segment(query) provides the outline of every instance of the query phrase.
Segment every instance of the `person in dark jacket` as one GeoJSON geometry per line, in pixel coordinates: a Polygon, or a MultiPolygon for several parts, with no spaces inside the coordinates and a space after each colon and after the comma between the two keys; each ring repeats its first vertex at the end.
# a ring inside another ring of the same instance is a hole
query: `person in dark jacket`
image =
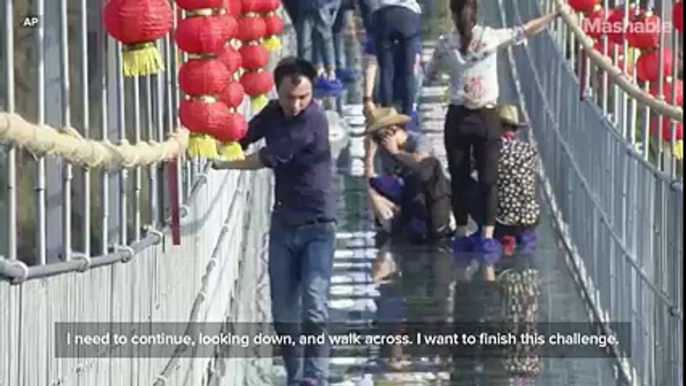
{"type": "Polygon", "coordinates": [[[336,203],[333,188],[333,163],[329,139],[329,126],[325,112],[313,99],[313,83],[317,75],[313,64],[298,58],[285,58],[277,66],[274,75],[278,90],[278,99],[269,104],[250,121],[248,133],[240,142],[244,148],[263,139],[266,146],[238,161],[215,161],[213,168],[220,169],[255,170],[269,168],[275,172],[275,196],[269,241],[269,274],[273,317],[277,334],[283,337],[290,337],[295,344],[285,344],[281,347],[288,378],[287,386],[319,386],[328,384],[330,344],[298,345],[300,335],[315,336],[326,334],[329,320],[329,292],[333,268],[333,260],[336,242],[336,203]]]}
{"type": "MultiPolygon", "coordinates": [[[[414,104],[415,100],[418,50],[420,51],[420,31],[421,7],[416,0],[380,0],[377,8],[372,15],[373,24],[372,31],[367,31],[371,38],[367,40],[366,54],[370,56],[375,56],[379,72],[379,84],[378,97],[376,101],[372,101],[372,95],[366,94],[364,103],[368,105],[375,102],[382,107],[390,107],[395,105],[396,97],[400,96],[399,111],[404,115],[412,116],[414,112],[414,104]]],[[[369,80],[373,81],[371,66],[366,72],[368,79],[367,91],[372,89],[369,80]]],[[[374,62],[368,60],[368,65],[373,66],[374,62]]]]}

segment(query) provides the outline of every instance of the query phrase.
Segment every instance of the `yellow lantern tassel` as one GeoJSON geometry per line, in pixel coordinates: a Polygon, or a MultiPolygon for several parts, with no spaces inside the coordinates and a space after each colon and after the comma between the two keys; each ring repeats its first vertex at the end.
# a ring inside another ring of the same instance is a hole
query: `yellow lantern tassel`
{"type": "Polygon", "coordinates": [[[123,72],[125,77],[130,77],[145,76],[157,74],[164,70],[163,60],[155,44],[151,42],[135,45],[125,45],[123,51],[123,72]]]}
{"type": "Polygon", "coordinates": [[[683,160],[683,142],[682,140],[675,142],[674,156],[676,159],[680,161],[683,160]]]}
{"type": "Polygon", "coordinates": [[[189,144],[188,151],[190,157],[195,158],[199,158],[214,159],[218,158],[216,142],[214,139],[208,136],[200,134],[193,134],[189,140],[189,144]]]}
{"type": "Polygon", "coordinates": [[[196,158],[200,157],[202,144],[203,140],[203,136],[198,134],[191,134],[189,139],[188,150],[188,155],[192,158],[196,158]]]}
{"type": "Polygon", "coordinates": [[[253,114],[257,114],[259,112],[267,105],[269,101],[266,95],[262,95],[258,96],[251,99],[251,106],[253,114]]]}
{"type": "Polygon", "coordinates": [[[282,49],[282,45],[281,40],[277,37],[279,36],[272,36],[263,42],[264,46],[267,50],[272,52],[279,51],[282,49]]]}
{"type": "Polygon", "coordinates": [[[245,158],[242,148],[239,143],[235,142],[227,143],[221,145],[221,155],[223,160],[230,161],[235,161],[244,160],[245,158]]]}
{"type": "Polygon", "coordinates": [[[217,142],[213,137],[209,136],[205,136],[204,142],[203,140],[201,157],[208,159],[215,159],[219,157],[217,149],[217,142]]]}

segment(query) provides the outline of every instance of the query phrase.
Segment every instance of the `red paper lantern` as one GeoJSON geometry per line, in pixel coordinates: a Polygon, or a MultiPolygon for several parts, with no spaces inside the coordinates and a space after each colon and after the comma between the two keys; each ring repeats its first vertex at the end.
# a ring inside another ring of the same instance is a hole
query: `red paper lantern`
{"type": "Polygon", "coordinates": [[[271,13],[264,18],[266,28],[265,35],[266,37],[270,37],[280,35],[284,32],[284,20],[280,17],[273,13],[271,13]]]}
{"type": "Polygon", "coordinates": [[[224,50],[225,43],[230,37],[230,31],[225,21],[216,16],[198,16],[185,19],[179,22],[175,36],[177,45],[182,51],[192,54],[208,54],[219,53],[224,50]]]}
{"type": "Polygon", "coordinates": [[[264,20],[260,17],[244,16],[239,19],[238,24],[239,28],[238,35],[238,39],[244,42],[257,41],[264,37],[266,33],[266,25],[264,20]]]}
{"type": "Polygon", "coordinates": [[[124,45],[123,60],[123,72],[126,77],[156,74],[162,70],[162,57],[153,42],[163,37],[170,32],[173,26],[173,10],[167,0],[110,0],[105,7],[103,17],[104,26],[110,35],[124,45]]]}
{"type": "Polygon", "coordinates": [[[231,80],[231,74],[224,64],[215,58],[210,60],[190,60],[182,65],[178,76],[180,89],[189,96],[212,95],[218,95],[222,93],[231,80]]]}
{"type": "Polygon", "coordinates": [[[676,141],[683,141],[683,122],[675,122],[668,117],[664,116],[659,116],[657,117],[653,117],[652,122],[652,132],[654,136],[658,136],[660,138],[664,141],[671,141],[672,137],[672,122],[676,123],[675,130],[675,134],[676,141]]]}
{"type": "MultiPolygon", "coordinates": [[[[261,14],[265,14],[276,11],[279,7],[280,3],[280,0],[257,0],[258,4],[254,6],[255,12],[261,14]]],[[[250,1],[256,1],[252,0],[250,1]]]]}
{"type": "MultiPolygon", "coordinates": [[[[643,82],[657,82],[660,78],[659,68],[660,66],[660,50],[653,50],[655,51],[644,52],[636,62],[637,74],[638,79],[643,82]]],[[[664,61],[664,76],[668,77],[673,75],[673,52],[669,49],[663,49],[664,61]]]]}
{"type": "Polygon", "coordinates": [[[194,10],[205,9],[220,9],[224,8],[224,4],[225,0],[176,0],[176,4],[181,8],[188,11],[194,10]]]}
{"type": "Polygon", "coordinates": [[[263,0],[264,6],[264,12],[262,13],[267,13],[274,12],[278,10],[281,4],[281,0],[263,0]]]}
{"type": "Polygon", "coordinates": [[[255,71],[251,72],[247,72],[242,76],[240,81],[244,89],[246,94],[252,97],[256,97],[268,93],[274,86],[274,81],[272,76],[269,72],[259,71],[255,71]]]}
{"type": "Polygon", "coordinates": [[[214,98],[198,98],[182,101],[179,107],[179,117],[182,125],[192,132],[197,133],[206,134],[214,136],[214,133],[218,132],[227,125],[230,118],[230,113],[228,107],[222,102],[218,101],[214,98]]]}
{"type": "Polygon", "coordinates": [[[683,1],[680,1],[675,4],[674,4],[672,16],[672,22],[675,28],[681,33],[683,32],[683,20],[684,14],[683,5],[683,1]]]}
{"type": "Polygon", "coordinates": [[[584,14],[593,11],[595,7],[601,3],[601,0],[569,0],[568,2],[570,6],[575,12],[584,13],[584,14]]]}
{"type": "Polygon", "coordinates": [[[243,86],[238,82],[230,82],[223,92],[220,97],[221,101],[225,103],[229,108],[235,109],[239,107],[242,103],[245,97],[245,92],[243,86]]]}
{"type": "Polygon", "coordinates": [[[601,6],[596,8],[593,12],[589,13],[582,23],[582,28],[587,35],[592,38],[597,40],[602,38],[606,34],[607,30],[608,16],[609,13],[601,6]]]}
{"type": "Polygon", "coordinates": [[[263,45],[259,44],[248,44],[240,48],[240,53],[242,60],[242,67],[248,70],[258,70],[268,65],[270,57],[269,53],[263,45]]]}
{"type": "MultiPolygon", "coordinates": [[[[624,7],[619,7],[612,10],[608,16],[607,33],[608,39],[614,43],[622,45],[626,37],[628,26],[624,24],[625,11],[624,7]]],[[[638,12],[638,8],[635,6],[630,6],[629,10],[628,19],[629,24],[635,18],[638,12]]]]}
{"type": "Polygon", "coordinates": [[[262,3],[263,3],[263,0],[234,0],[235,1],[239,1],[241,4],[241,12],[244,14],[257,13],[261,13],[261,9],[264,7],[262,3]]]}
{"type": "MultiPolygon", "coordinates": [[[[674,81],[670,78],[664,82],[663,89],[664,100],[673,105],[679,106],[683,106],[683,84],[682,80],[678,80],[674,81]],[[676,99],[672,97],[674,88],[676,88],[676,99]]],[[[660,94],[659,89],[659,81],[652,84],[650,92],[655,98],[658,98],[660,94]]]]}
{"type": "Polygon", "coordinates": [[[242,58],[240,53],[235,49],[229,45],[227,45],[219,56],[219,60],[222,61],[229,71],[232,74],[236,73],[242,66],[242,58]]]}
{"type": "Polygon", "coordinates": [[[249,126],[245,117],[239,113],[232,112],[228,114],[226,125],[216,132],[213,136],[220,142],[225,143],[229,143],[238,141],[246,135],[249,126]]]}
{"type": "Polygon", "coordinates": [[[226,13],[220,16],[220,20],[224,23],[227,30],[228,37],[227,40],[233,39],[238,36],[238,22],[235,16],[228,13],[226,13]]]}
{"type": "Polygon", "coordinates": [[[240,0],[225,0],[226,2],[225,9],[226,9],[228,13],[237,18],[242,14],[242,4],[240,0]]]}
{"type": "Polygon", "coordinates": [[[637,16],[630,24],[627,34],[627,39],[630,46],[642,50],[652,49],[656,48],[660,45],[662,25],[661,18],[650,11],[637,16]]]}

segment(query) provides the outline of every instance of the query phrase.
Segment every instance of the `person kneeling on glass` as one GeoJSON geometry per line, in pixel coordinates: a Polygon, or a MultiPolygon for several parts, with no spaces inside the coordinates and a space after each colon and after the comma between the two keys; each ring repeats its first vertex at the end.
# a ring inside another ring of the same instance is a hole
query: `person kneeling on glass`
{"type": "MultiPolygon", "coordinates": [[[[535,252],[537,241],[536,229],[540,222],[541,211],[537,196],[537,175],[541,164],[537,149],[531,144],[516,138],[517,133],[529,126],[520,121],[517,105],[501,104],[498,108],[498,113],[503,129],[502,142],[497,171],[497,187],[498,193],[497,216],[494,236],[503,246],[503,257],[531,257],[535,252]]],[[[469,267],[468,274],[473,273],[473,254],[478,244],[479,232],[454,244],[453,250],[458,261],[464,263],[462,267],[469,267]]],[[[471,215],[481,227],[484,223],[484,215],[477,210],[478,183],[471,179],[470,186],[471,215]]],[[[492,266],[499,262],[499,257],[497,261],[486,261],[485,264],[492,266]]]]}
{"type": "Polygon", "coordinates": [[[366,153],[365,162],[370,204],[378,226],[388,234],[403,233],[414,241],[420,242],[440,239],[451,235],[450,218],[450,185],[443,171],[439,160],[431,155],[431,150],[426,138],[420,133],[407,131],[405,126],[412,121],[411,117],[398,113],[394,107],[376,109],[368,118],[368,126],[366,132],[366,153]],[[377,176],[375,170],[375,161],[378,156],[382,176],[377,176]]]}

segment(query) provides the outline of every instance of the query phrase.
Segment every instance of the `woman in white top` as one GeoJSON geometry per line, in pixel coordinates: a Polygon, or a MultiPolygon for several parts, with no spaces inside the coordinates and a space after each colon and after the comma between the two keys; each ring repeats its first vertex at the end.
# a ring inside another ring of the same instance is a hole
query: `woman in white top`
{"type": "Polygon", "coordinates": [[[551,14],[534,20],[516,28],[494,29],[477,23],[477,0],[451,0],[450,6],[456,30],[440,38],[432,60],[428,66],[426,74],[428,80],[434,79],[439,71],[447,73],[451,80],[451,100],[445,123],[445,146],[447,151],[452,187],[452,205],[457,227],[454,251],[475,252],[481,257],[487,282],[495,280],[493,266],[502,256],[502,245],[493,238],[496,221],[498,200],[497,189],[497,171],[501,142],[502,128],[496,108],[499,97],[497,54],[499,49],[523,43],[527,37],[541,31],[557,17],[559,13],[551,14]],[[465,188],[470,177],[471,153],[476,158],[479,181],[481,218],[485,219],[481,233],[467,237],[468,214],[465,188]]]}

